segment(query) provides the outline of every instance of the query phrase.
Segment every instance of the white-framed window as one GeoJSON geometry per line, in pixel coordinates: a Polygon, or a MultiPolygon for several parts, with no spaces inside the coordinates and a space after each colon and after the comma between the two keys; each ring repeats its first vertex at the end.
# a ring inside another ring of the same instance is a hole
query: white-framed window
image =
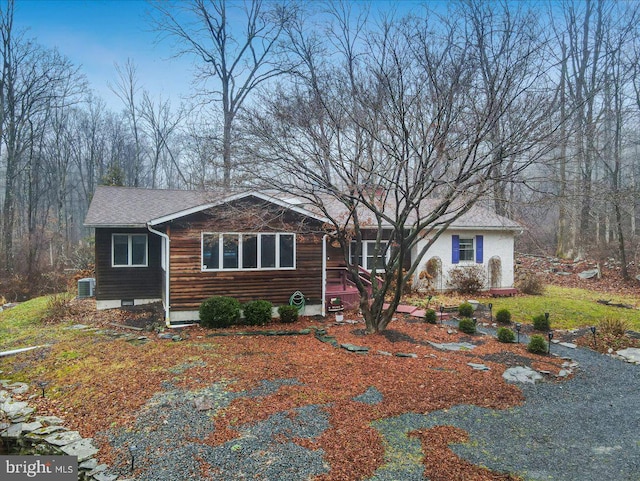
{"type": "Polygon", "coordinates": [[[360,266],[370,271],[373,270],[375,264],[376,270],[385,270],[385,268],[390,256],[390,250],[388,249],[387,242],[383,241],[380,243],[379,250],[376,255],[376,240],[363,240],[360,255],[356,258],[355,254],[356,250],[356,241],[352,241],[350,245],[350,254],[351,262],[360,266]]]}
{"type": "Polygon", "coordinates": [[[474,238],[466,238],[460,237],[459,242],[459,249],[460,261],[463,262],[467,261],[470,262],[474,262],[475,258],[474,242],[474,238]]]}
{"type": "Polygon", "coordinates": [[[148,238],[147,234],[119,234],[114,233],[112,236],[112,267],[148,267],[148,238]]]}
{"type": "Polygon", "coordinates": [[[296,249],[296,235],[291,233],[215,233],[203,232],[201,242],[201,267],[203,271],[240,270],[248,270],[295,269],[296,249]]]}

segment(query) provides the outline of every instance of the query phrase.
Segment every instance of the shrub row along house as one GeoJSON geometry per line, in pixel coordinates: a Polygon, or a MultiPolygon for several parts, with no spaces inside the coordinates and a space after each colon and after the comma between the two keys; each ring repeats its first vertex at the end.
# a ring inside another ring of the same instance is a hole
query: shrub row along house
{"type": "MultiPolygon", "coordinates": [[[[336,247],[326,227],[327,220],[297,198],[256,191],[225,193],[147,189],[100,186],[95,192],[84,225],[95,229],[95,294],[98,310],[162,301],[168,325],[198,320],[198,309],[203,300],[212,296],[231,296],[242,302],[264,298],[276,305],[288,304],[293,293],[300,290],[306,299],[305,315],[325,315],[330,298],[341,297],[347,306],[357,306],[358,294],[347,272],[343,251],[336,247]]],[[[486,273],[487,288],[497,289],[512,288],[514,276],[514,236],[522,229],[518,224],[479,207],[474,207],[451,224],[429,249],[421,261],[423,267],[415,272],[415,285],[443,291],[447,287],[448,275],[452,268],[478,266],[486,273]]],[[[376,230],[363,228],[363,238],[359,257],[352,255],[350,262],[359,264],[362,277],[366,277],[374,265],[384,266],[384,252],[377,257],[374,251],[376,230]]],[[[421,248],[419,243],[411,252],[415,257],[421,248]]]]}

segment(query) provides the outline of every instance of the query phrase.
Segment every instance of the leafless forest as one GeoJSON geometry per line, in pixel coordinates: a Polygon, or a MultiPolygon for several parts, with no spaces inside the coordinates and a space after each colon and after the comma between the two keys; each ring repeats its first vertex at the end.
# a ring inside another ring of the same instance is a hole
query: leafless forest
{"type": "MultiPolygon", "coordinates": [[[[518,242],[519,251],[570,257],[616,258],[626,276],[626,266],[639,260],[637,227],[640,184],[640,4],[636,2],[584,0],[516,2],[470,0],[433,4],[404,13],[375,10],[360,2],[337,1],[324,3],[210,0],[157,4],[148,24],[174,43],[177,55],[191,56],[199,67],[189,99],[157,98],[148,92],[132,58],[114,66],[112,89],[121,100],[121,109],[112,112],[92,91],[81,71],[68,58],[14,27],[14,1],[6,0],[0,8],[2,70],[0,74],[0,282],[25,295],[48,289],[65,268],[87,268],[92,264],[90,233],[81,224],[97,184],[179,189],[265,185],[315,198],[321,193],[376,209],[368,193],[382,190],[404,201],[396,219],[407,217],[424,198],[442,198],[447,207],[461,201],[464,208],[481,201],[526,227],[518,242]]],[[[437,208],[423,218],[426,227],[438,224],[437,208]]]]}

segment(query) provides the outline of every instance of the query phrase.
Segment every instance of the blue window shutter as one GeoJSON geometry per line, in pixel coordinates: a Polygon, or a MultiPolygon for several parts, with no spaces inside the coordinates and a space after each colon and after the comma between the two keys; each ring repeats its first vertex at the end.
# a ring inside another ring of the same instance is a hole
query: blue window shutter
{"type": "Polygon", "coordinates": [[[476,238],[476,263],[483,263],[483,235],[477,235],[476,238]]]}
{"type": "Polygon", "coordinates": [[[459,236],[457,235],[452,235],[452,263],[454,264],[458,264],[460,260],[459,238],[459,236]]]}

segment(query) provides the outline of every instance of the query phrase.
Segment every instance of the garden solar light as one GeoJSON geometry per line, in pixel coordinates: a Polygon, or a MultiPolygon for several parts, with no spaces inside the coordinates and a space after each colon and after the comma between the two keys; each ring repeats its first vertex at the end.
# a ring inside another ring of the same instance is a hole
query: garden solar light
{"type": "MultiPolygon", "coordinates": [[[[550,351],[551,341],[553,338],[553,333],[554,332],[550,331],[548,333],[549,344],[548,345],[548,354],[550,354],[550,351]]],[[[548,313],[544,314],[548,317],[548,313]]]]}
{"type": "Polygon", "coordinates": [[[429,305],[431,301],[433,296],[431,295],[430,294],[427,298],[427,310],[429,307],[429,305]]]}
{"type": "Polygon", "coordinates": [[[40,380],[41,381],[37,381],[37,384],[40,389],[42,389],[42,396],[44,399],[45,395],[45,388],[48,384],[48,382],[40,380]]]}
{"type": "Polygon", "coordinates": [[[440,320],[442,324],[443,322],[443,317],[444,307],[441,303],[440,308],[440,315],[441,313],[440,320]]]}
{"type": "Polygon", "coordinates": [[[134,471],[135,453],[137,449],[136,445],[129,445],[128,449],[129,449],[131,457],[131,469],[132,473],[134,471]]]}
{"type": "Polygon", "coordinates": [[[590,329],[592,333],[593,337],[594,345],[595,346],[597,341],[596,340],[596,326],[591,326],[590,329]]]}
{"type": "Polygon", "coordinates": [[[477,318],[475,317],[473,318],[472,319],[475,327],[477,324],[477,318]]]}
{"type": "Polygon", "coordinates": [[[521,327],[521,323],[517,323],[516,322],[515,327],[517,334],[517,343],[519,343],[519,339],[521,327]]]}
{"type": "Polygon", "coordinates": [[[492,322],[492,309],[493,305],[494,304],[490,303],[488,305],[490,316],[490,322],[492,322]]]}

